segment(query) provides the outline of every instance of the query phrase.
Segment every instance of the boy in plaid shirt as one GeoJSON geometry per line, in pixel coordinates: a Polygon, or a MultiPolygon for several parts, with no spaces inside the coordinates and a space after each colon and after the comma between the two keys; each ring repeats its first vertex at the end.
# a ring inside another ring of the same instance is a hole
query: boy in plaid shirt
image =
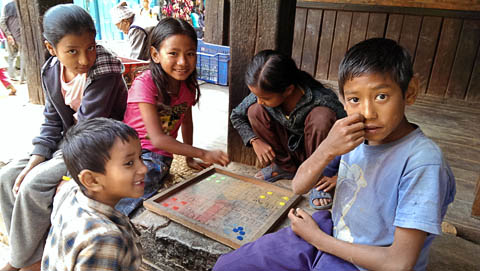
{"type": "Polygon", "coordinates": [[[46,243],[42,260],[42,270],[138,270],[141,263],[141,249],[135,229],[126,216],[113,208],[121,198],[127,197],[134,198],[143,196],[144,186],[144,177],[147,169],[142,160],[140,142],[134,129],[119,121],[105,118],[97,118],[82,122],[69,129],[64,138],[62,148],[66,165],[75,182],[68,182],[62,186],[55,198],[51,220],[52,225],[46,243]]]}

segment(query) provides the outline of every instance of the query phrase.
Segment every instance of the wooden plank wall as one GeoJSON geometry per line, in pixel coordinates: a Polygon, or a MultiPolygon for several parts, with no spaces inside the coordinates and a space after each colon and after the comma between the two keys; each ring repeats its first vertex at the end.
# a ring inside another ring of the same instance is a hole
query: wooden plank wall
{"type": "Polygon", "coordinates": [[[446,103],[457,103],[477,106],[480,102],[480,12],[470,12],[467,16],[463,16],[461,11],[444,11],[440,12],[427,9],[408,9],[394,8],[384,9],[373,7],[356,9],[354,4],[347,7],[343,5],[327,5],[297,2],[294,37],[292,56],[299,67],[321,80],[337,80],[338,66],[348,48],[365,39],[376,37],[386,37],[397,41],[411,53],[415,72],[419,74],[422,94],[446,103]]]}

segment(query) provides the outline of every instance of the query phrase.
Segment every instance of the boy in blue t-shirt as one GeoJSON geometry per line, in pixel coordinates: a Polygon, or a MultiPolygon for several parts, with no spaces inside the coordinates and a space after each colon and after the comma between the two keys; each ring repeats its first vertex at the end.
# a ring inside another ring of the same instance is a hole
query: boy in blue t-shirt
{"type": "Polygon", "coordinates": [[[435,236],[441,234],[441,223],[449,204],[453,201],[455,192],[455,180],[438,146],[424,135],[418,126],[408,122],[405,116],[405,106],[413,104],[417,96],[418,80],[413,75],[411,59],[407,51],[391,39],[373,38],[362,42],[350,48],[339,66],[339,88],[348,116],[336,122],[326,138],[312,155],[300,166],[291,184],[295,193],[304,194],[317,185],[324,169],[336,156],[341,156],[331,218],[329,211],[319,211],[312,216],[298,208],[289,212],[291,226],[264,237],[220,258],[213,270],[354,270],[358,269],[381,270],[426,270],[429,248],[435,236]]]}

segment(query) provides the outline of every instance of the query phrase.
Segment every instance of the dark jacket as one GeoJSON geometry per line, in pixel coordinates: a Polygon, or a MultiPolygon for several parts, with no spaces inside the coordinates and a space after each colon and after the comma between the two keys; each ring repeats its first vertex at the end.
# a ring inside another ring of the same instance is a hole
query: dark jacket
{"type": "MultiPolygon", "coordinates": [[[[88,70],[86,85],[83,95],[81,105],[77,112],[77,119],[80,121],[97,117],[105,117],[122,120],[126,106],[127,96],[127,88],[122,75],[123,67],[120,61],[100,45],[96,46],[97,57],[94,65],[88,70]]],[[[42,85],[45,95],[45,104],[44,115],[45,119],[40,129],[40,135],[33,139],[34,148],[31,154],[41,155],[50,160],[52,155],[58,148],[58,144],[63,137],[63,133],[75,123],[74,115],[75,111],[65,104],[64,98],[61,91],[60,72],[60,63],[56,57],[50,57],[43,66],[41,75],[42,79],[42,85]]]]}

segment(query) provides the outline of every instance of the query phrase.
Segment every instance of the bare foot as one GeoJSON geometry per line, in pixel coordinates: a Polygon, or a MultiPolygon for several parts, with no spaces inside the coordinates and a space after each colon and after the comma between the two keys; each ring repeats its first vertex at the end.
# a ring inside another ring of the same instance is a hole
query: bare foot
{"type": "Polygon", "coordinates": [[[7,262],[5,265],[0,268],[0,271],[16,271],[21,269],[17,268],[16,268],[11,265],[9,265],[11,264],[7,262]]]}
{"type": "Polygon", "coordinates": [[[9,95],[12,96],[16,95],[16,89],[12,86],[10,86],[6,89],[10,89],[10,91],[9,95]]]}
{"type": "Polygon", "coordinates": [[[29,266],[21,268],[20,271],[40,271],[41,269],[41,261],[39,261],[29,266]]]}

